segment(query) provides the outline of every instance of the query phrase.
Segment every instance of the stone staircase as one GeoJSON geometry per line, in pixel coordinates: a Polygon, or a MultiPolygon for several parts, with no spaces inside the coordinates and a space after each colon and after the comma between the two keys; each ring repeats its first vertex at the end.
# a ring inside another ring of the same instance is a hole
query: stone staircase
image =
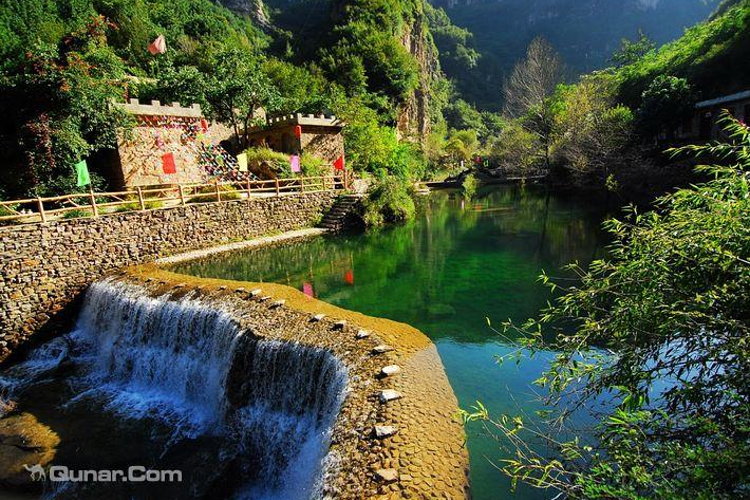
{"type": "Polygon", "coordinates": [[[320,223],[320,227],[333,231],[340,231],[352,227],[359,223],[358,211],[359,211],[364,195],[360,194],[346,194],[339,197],[331,208],[325,215],[320,223]]]}

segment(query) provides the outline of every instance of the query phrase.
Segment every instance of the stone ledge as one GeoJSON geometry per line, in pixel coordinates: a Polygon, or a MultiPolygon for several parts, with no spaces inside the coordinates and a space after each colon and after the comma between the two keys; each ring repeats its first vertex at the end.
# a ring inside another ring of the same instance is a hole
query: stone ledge
{"type": "Polygon", "coordinates": [[[456,417],[457,403],[434,345],[426,336],[411,326],[342,309],[309,297],[297,290],[283,285],[196,278],[169,272],[152,265],[126,268],[118,274],[118,279],[143,287],[151,295],[169,295],[176,300],[182,297],[195,297],[231,312],[241,326],[260,338],[298,343],[328,350],[346,365],[349,374],[348,393],[334,426],[329,453],[336,457],[337,468],[327,471],[324,490],[325,498],[355,499],[428,498],[468,499],[468,458],[463,427],[456,417]],[[398,365],[401,369],[397,377],[379,377],[380,370],[386,365],[398,365]],[[381,404],[378,396],[384,391],[396,391],[401,397],[381,404]],[[372,353],[375,346],[387,344],[392,350],[379,354],[372,353]],[[367,337],[358,339],[356,333],[364,328],[371,334],[367,337]],[[283,307],[269,308],[269,301],[284,301],[283,307]],[[322,315],[319,321],[311,321],[312,315],[322,315]]]}

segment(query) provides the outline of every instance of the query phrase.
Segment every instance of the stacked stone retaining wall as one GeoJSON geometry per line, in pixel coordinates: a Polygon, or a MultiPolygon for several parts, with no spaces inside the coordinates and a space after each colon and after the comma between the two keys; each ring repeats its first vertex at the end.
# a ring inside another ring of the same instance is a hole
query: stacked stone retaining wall
{"type": "Polygon", "coordinates": [[[69,307],[87,285],[106,273],[123,266],[146,263],[175,254],[278,232],[290,231],[315,224],[334,203],[337,194],[331,191],[216,203],[190,205],[182,207],[107,215],[95,218],[72,219],[40,224],[0,227],[0,363],[35,335],[54,331],[69,325],[74,315],[69,307]]]}

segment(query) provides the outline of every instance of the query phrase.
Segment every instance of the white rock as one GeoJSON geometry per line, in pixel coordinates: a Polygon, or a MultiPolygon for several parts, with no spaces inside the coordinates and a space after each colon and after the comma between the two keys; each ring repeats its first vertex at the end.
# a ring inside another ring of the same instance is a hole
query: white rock
{"type": "Polygon", "coordinates": [[[392,426],[375,426],[373,433],[375,437],[380,439],[388,437],[394,435],[397,431],[396,427],[392,426]]]}
{"type": "Polygon", "coordinates": [[[322,314],[316,314],[316,315],[312,317],[312,321],[316,322],[320,322],[321,320],[325,318],[326,315],[321,313],[322,314]]]}
{"type": "Polygon", "coordinates": [[[356,339],[362,339],[366,338],[370,336],[370,332],[366,330],[359,330],[356,335],[356,339]]]}
{"type": "Polygon", "coordinates": [[[277,308],[282,306],[285,304],[285,300],[283,299],[279,299],[281,300],[274,301],[271,305],[272,308],[277,308]]]}
{"type": "Polygon", "coordinates": [[[254,289],[250,291],[250,295],[253,297],[259,296],[262,291],[261,289],[254,289]]]}
{"type": "Polygon", "coordinates": [[[402,398],[402,394],[399,392],[391,389],[387,389],[381,391],[379,395],[379,399],[381,403],[385,403],[402,398]]]}
{"type": "Polygon", "coordinates": [[[375,475],[377,479],[382,482],[388,483],[392,483],[398,481],[398,472],[394,469],[379,469],[375,471],[375,475]]]}
{"type": "Polygon", "coordinates": [[[392,351],[394,350],[392,347],[384,344],[375,347],[372,351],[375,354],[380,354],[392,351]]]}
{"type": "Polygon", "coordinates": [[[390,366],[383,367],[381,370],[381,374],[384,376],[391,376],[397,374],[401,371],[401,368],[397,365],[388,365],[390,366]]]}

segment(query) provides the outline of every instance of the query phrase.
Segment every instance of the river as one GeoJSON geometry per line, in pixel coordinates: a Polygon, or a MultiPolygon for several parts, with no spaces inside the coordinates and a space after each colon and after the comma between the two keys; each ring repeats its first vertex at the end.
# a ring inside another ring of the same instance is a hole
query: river
{"type": "MultiPolygon", "coordinates": [[[[603,253],[606,238],[600,227],[606,213],[600,199],[590,199],[579,194],[549,194],[540,190],[511,187],[482,188],[474,201],[466,202],[454,191],[433,192],[414,221],[377,230],[319,237],[278,247],[230,253],[176,267],[175,271],[206,277],[284,283],[335,305],[366,314],[408,323],[426,333],[436,345],[461,408],[468,410],[479,400],[495,416],[502,414],[531,414],[540,407],[538,390],[533,384],[553,353],[514,363],[497,363],[497,357],[518,349],[515,339],[501,337],[488,326],[487,317],[496,325],[507,319],[522,321],[537,314],[550,298],[549,291],[537,280],[542,270],[553,276],[571,278],[561,268],[574,260],[584,265],[603,253]]],[[[494,466],[508,454],[481,423],[469,423],[466,428],[470,455],[472,493],[475,500],[506,498],[532,500],[551,497],[550,492],[540,492],[521,486],[512,497],[510,482],[494,466]]]]}

